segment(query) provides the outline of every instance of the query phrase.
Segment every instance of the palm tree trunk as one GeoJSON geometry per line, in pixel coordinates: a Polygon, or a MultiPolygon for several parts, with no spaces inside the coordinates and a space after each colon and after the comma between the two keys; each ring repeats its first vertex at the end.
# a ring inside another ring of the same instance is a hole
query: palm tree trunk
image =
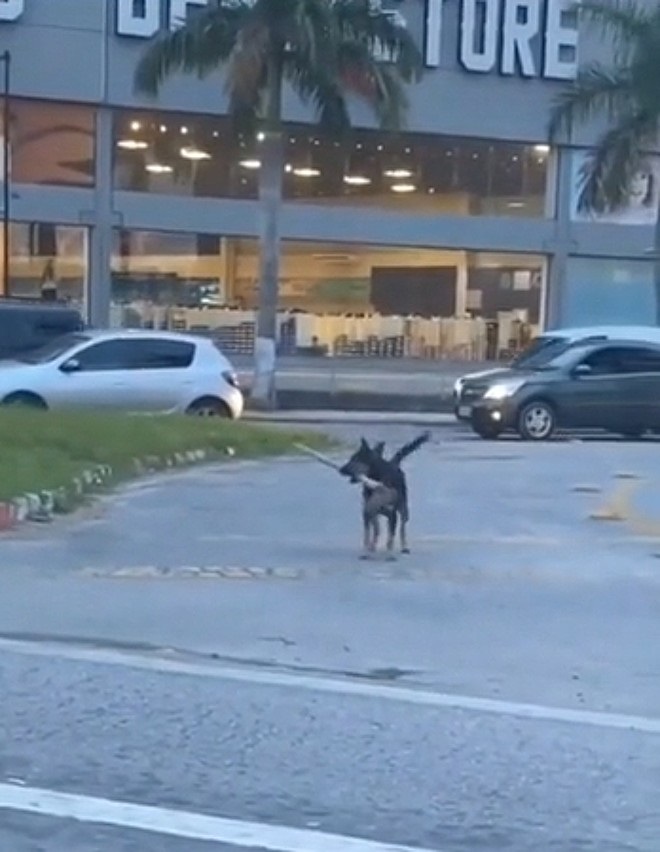
{"type": "Polygon", "coordinates": [[[265,128],[261,146],[261,163],[259,189],[260,213],[260,267],[259,298],[255,352],[255,369],[251,394],[251,400],[256,407],[270,409],[276,407],[276,354],[280,253],[280,215],[283,190],[284,158],[281,116],[282,90],[282,67],[278,58],[274,57],[269,64],[265,128]]]}

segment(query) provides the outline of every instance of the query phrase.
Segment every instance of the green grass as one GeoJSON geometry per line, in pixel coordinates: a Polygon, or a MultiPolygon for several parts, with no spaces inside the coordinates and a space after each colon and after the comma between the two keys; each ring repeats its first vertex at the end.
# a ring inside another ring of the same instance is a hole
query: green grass
{"type": "Polygon", "coordinates": [[[319,449],[331,446],[331,441],[320,433],[293,431],[280,428],[214,419],[177,416],[147,417],[112,414],[51,413],[0,409],[0,499],[9,499],[23,493],[69,486],[73,478],[95,465],[111,465],[114,479],[119,480],[135,475],[134,459],[150,456],[166,457],[178,452],[204,449],[211,455],[226,456],[227,447],[233,447],[237,460],[285,454],[294,451],[293,444],[298,440],[319,449]]]}

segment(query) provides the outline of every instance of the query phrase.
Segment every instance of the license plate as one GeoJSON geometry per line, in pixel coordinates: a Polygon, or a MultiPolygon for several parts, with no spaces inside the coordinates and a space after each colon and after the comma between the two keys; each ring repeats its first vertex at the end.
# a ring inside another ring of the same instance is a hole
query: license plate
{"type": "Polygon", "coordinates": [[[472,410],[471,406],[463,405],[464,406],[459,406],[458,411],[458,416],[462,418],[470,418],[472,410]]]}

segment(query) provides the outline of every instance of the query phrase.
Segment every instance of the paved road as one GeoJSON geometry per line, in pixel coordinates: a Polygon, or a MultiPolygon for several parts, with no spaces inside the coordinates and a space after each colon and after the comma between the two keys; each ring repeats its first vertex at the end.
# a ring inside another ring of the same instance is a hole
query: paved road
{"type": "MultiPolygon", "coordinates": [[[[631,482],[616,475],[642,473],[651,480],[635,502],[639,516],[660,515],[656,444],[572,441],[533,448],[514,441],[486,445],[445,427],[408,465],[414,501],[414,554],[393,564],[358,562],[357,495],[322,467],[306,460],[199,470],[136,485],[61,525],[24,531],[0,543],[0,686],[3,702],[0,760],[0,849],[15,852],[156,852],[241,849],[384,852],[388,843],[443,852],[558,850],[562,852],[656,852],[660,826],[656,792],[660,768],[659,595],[660,546],[624,524],[588,520],[612,489],[631,482]],[[109,825],[81,824],[53,813],[101,820],[109,825]],[[122,808],[118,801],[156,808],[148,813],[122,808]],[[63,804],[42,790],[73,795],[63,804]],[[197,840],[202,824],[214,840],[197,840]],[[347,837],[374,841],[350,847],[347,837]],[[159,832],[138,830],[146,819],[159,832]]],[[[379,430],[393,444],[410,437],[411,429],[379,430]]],[[[337,433],[354,442],[353,426],[337,433]]]]}

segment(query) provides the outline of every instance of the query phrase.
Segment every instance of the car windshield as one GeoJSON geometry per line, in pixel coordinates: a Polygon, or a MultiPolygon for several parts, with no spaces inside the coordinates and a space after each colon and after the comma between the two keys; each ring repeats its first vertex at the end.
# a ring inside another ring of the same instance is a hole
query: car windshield
{"type": "Polygon", "coordinates": [[[61,336],[56,338],[47,344],[30,352],[24,353],[17,359],[23,363],[32,364],[40,364],[52,362],[65,353],[74,347],[82,343],[89,341],[89,337],[83,334],[74,333],[61,336]]]}
{"type": "Polygon", "coordinates": [[[538,369],[546,365],[555,358],[570,348],[571,342],[569,338],[563,337],[552,337],[543,335],[533,340],[528,347],[515,358],[511,365],[515,369],[538,369]]]}

